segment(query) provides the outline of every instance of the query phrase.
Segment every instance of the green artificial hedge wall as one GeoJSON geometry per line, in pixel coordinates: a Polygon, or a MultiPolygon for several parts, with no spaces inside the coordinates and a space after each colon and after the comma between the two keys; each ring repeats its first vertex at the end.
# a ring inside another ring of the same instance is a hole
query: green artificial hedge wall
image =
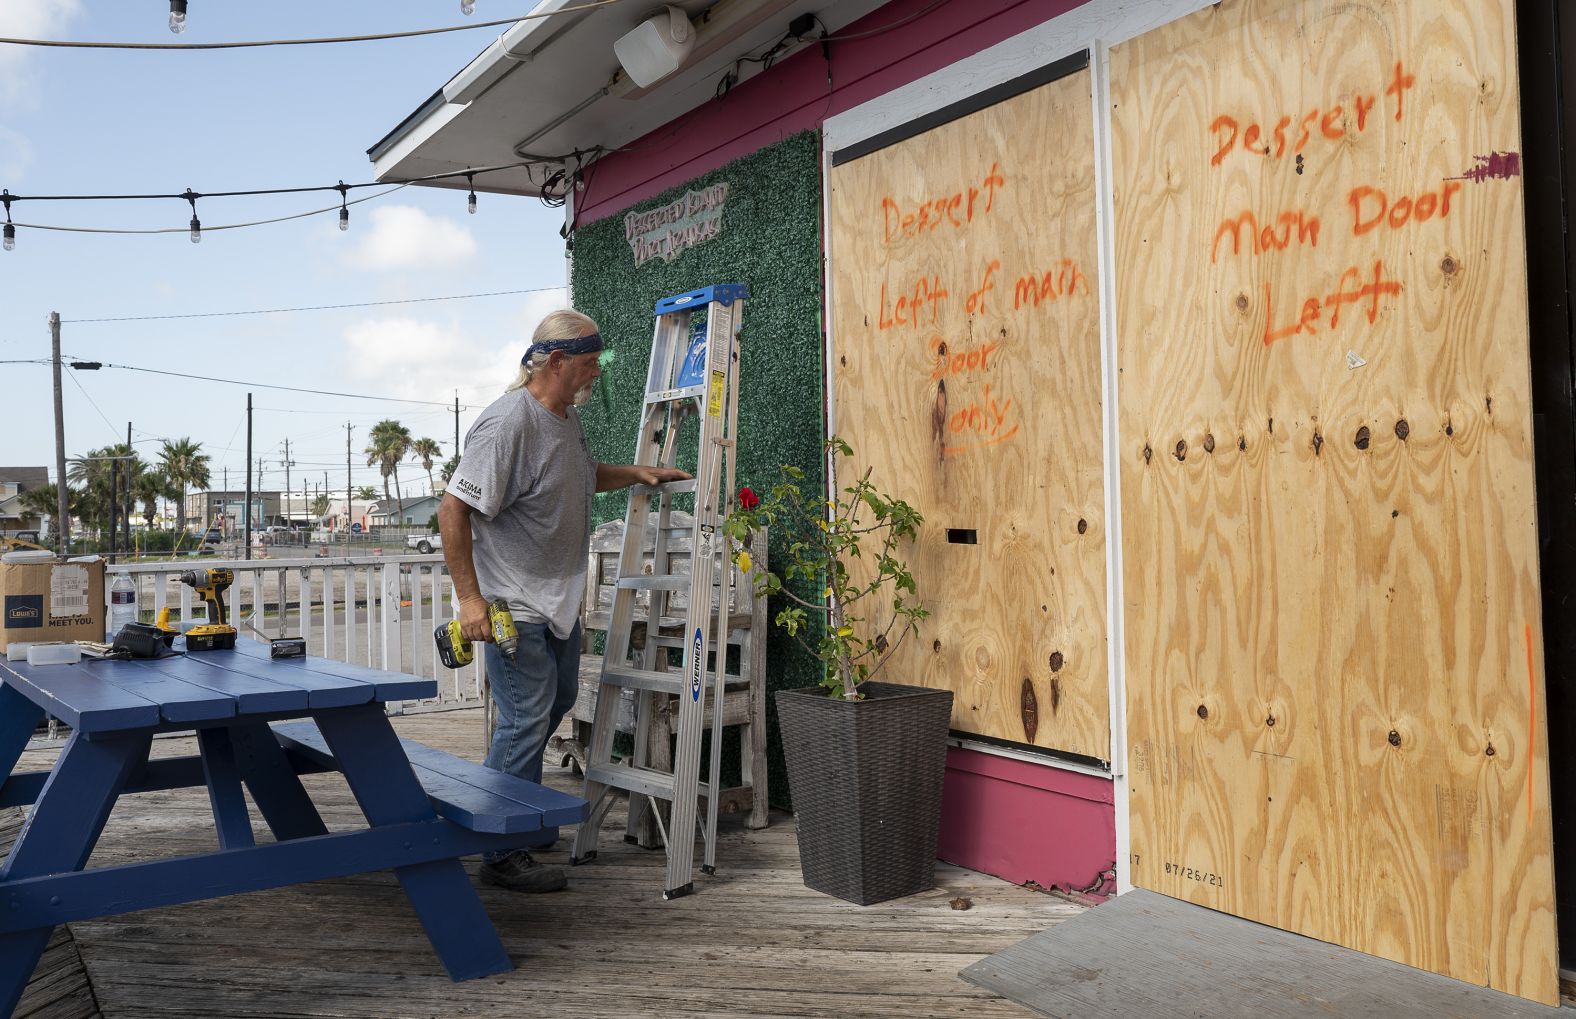
{"type": "MultiPolygon", "coordinates": [[[[745,283],[749,288],[741,335],[737,484],[764,490],[776,483],[781,463],[804,468],[807,489],[823,485],[822,443],[824,432],[822,366],[819,133],[809,130],[751,154],[617,214],[579,228],[574,234],[572,283],[575,307],[596,319],[615,361],[604,373],[601,392],[581,413],[594,455],[603,462],[626,463],[632,460],[654,326],[654,304],[661,298],[712,284],[745,283]],[[720,234],[680,253],[671,262],[653,257],[637,267],[625,231],[625,212],[646,212],[723,181],[728,184],[720,234]]],[[[819,663],[775,626],[769,626],[767,690],[813,686],[820,681],[819,663]]],[[[772,697],[768,696],[769,798],[774,805],[787,808],[790,799],[772,697]]],[[[623,518],[628,499],[622,492],[596,496],[596,523],[623,518]]],[[[724,770],[733,770],[735,737],[729,737],[724,770]]],[[[774,536],[768,553],[775,563],[784,553],[774,536]]],[[[806,584],[794,586],[800,597],[813,597],[806,584]]],[[[769,622],[781,607],[774,602],[767,607],[769,622]]]]}

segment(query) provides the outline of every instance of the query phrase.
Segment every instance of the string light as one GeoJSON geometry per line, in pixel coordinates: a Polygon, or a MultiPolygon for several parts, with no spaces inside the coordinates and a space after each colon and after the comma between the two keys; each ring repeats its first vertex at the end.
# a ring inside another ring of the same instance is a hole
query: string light
{"type": "MultiPolygon", "coordinates": [[[[193,209],[189,229],[192,243],[201,242],[201,223],[196,210],[196,200],[200,198],[220,198],[333,191],[340,193],[339,224],[341,230],[348,230],[348,205],[371,200],[412,185],[464,177],[469,185],[467,210],[474,215],[476,202],[474,179],[476,175],[526,167],[529,177],[529,167],[541,163],[561,162],[570,159],[570,155],[554,156],[534,155],[518,162],[421,176],[399,181],[354,183],[349,185],[340,179],[335,185],[211,192],[199,193],[189,189],[181,193],[137,194],[13,195],[7,189],[0,194],[5,210],[4,236],[6,250],[13,249],[16,224],[11,223],[10,203],[24,201],[118,201],[179,199],[188,201],[193,209]],[[347,197],[349,190],[380,187],[386,189],[351,202],[347,197]]],[[[59,226],[36,222],[23,222],[21,226],[31,229],[100,234],[153,234],[178,232],[178,228],[144,229],[120,229],[59,226]]],[[[265,220],[224,225],[212,228],[221,230],[263,225],[336,211],[332,205],[299,213],[265,220]]]]}
{"type": "Polygon", "coordinates": [[[168,25],[171,32],[178,35],[184,32],[187,26],[187,12],[188,4],[187,0],[171,0],[168,25]]]}
{"type": "Polygon", "coordinates": [[[190,223],[190,237],[191,243],[196,244],[201,242],[201,225],[196,212],[196,201],[200,196],[189,188],[180,196],[190,203],[193,214],[190,223]]]}

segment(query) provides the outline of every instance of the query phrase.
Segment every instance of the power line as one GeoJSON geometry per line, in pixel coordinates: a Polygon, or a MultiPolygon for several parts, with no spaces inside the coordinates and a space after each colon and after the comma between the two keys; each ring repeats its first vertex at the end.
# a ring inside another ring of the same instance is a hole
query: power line
{"type": "Polygon", "coordinates": [[[521,21],[542,19],[610,5],[621,0],[589,0],[581,4],[548,12],[526,14],[519,17],[455,26],[399,32],[334,37],[202,43],[146,43],[46,40],[0,37],[0,44],[70,48],[150,50],[204,50],[303,45],[316,45],[387,40],[457,32],[511,24],[521,21]]]}
{"type": "MultiPolygon", "coordinates": [[[[328,391],[198,375],[105,362],[102,368],[115,368],[189,379],[250,387],[356,399],[375,400],[384,402],[429,405],[449,408],[451,404],[445,402],[350,393],[338,391],[328,391]]],[[[463,405],[461,409],[472,409],[463,405]]]]}
{"type": "MultiPolygon", "coordinates": [[[[211,382],[292,392],[394,403],[416,404],[440,407],[453,411],[453,402],[436,401],[321,390],[225,378],[221,378],[106,362],[85,362],[96,366],[92,370],[103,368],[113,368],[211,382]]],[[[28,360],[0,361],[0,363],[50,365],[51,359],[32,359],[28,360]]],[[[472,405],[460,404],[460,410],[478,409],[472,405]]]]}
{"type": "Polygon", "coordinates": [[[311,306],[307,306],[201,313],[74,319],[62,319],[63,324],[103,323],[207,318],[288,313],[308,311],[331,310],[446,301],[537,293],[563,289],[563,286],[556,286],[481,293],[311,306]]]}

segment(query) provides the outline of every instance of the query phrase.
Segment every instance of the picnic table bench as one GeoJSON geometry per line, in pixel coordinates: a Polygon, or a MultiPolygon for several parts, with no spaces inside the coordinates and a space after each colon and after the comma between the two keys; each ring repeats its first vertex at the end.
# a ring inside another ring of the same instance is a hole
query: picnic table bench
{"type": "Polygon", "coordinates": [[[393,869],[449,976],[459,981],[507,971],[512,965],[458,858],[535,841],[542,829],[582,821],[587,803],[396,736],[382,702],[434,696],[435,681],[316,658],[272,660],[262,644],[241,639],[236,649],[146,661],[101,661],[45,666],[0,662],[0,806],[32,806],[25,828],[0,870],[0,1014],[10,1016],[56,924],[384,869],[393,869]],[[83,869],[120,794],[205,786],[215,820],[219,851],[91,869],[83,869]],[[365,829],[330,834],[298,776],[332,768],[342,773],[369,823],[365,829]],[[74,732],[51,771],[16,772],[22,752],[45,712],[66,722],[74,732]],[[191,730],[197,734],[198,755],[149,761],[153,735],[191,730]],[[276,841],[257,845],[243,792],[245,785],[276,841]],[[275,721],[311,719],[273,728],[275,721]]]}

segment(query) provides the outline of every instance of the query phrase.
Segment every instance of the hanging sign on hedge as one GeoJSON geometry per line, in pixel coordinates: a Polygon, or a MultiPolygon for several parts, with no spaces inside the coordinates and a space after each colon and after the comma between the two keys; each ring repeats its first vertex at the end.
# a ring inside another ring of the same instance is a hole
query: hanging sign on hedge
{"type": "Polygon", "coordinates": [[[636,267],[656,256],[670,262],[686,250],[720,235],[722,228],[722,214],[729,187],[728,183],[723,182],[695,191],[690,191],[675,201],[644,212],[632,211],[625,216],[626,239],[631,248],[636,267]]]}

